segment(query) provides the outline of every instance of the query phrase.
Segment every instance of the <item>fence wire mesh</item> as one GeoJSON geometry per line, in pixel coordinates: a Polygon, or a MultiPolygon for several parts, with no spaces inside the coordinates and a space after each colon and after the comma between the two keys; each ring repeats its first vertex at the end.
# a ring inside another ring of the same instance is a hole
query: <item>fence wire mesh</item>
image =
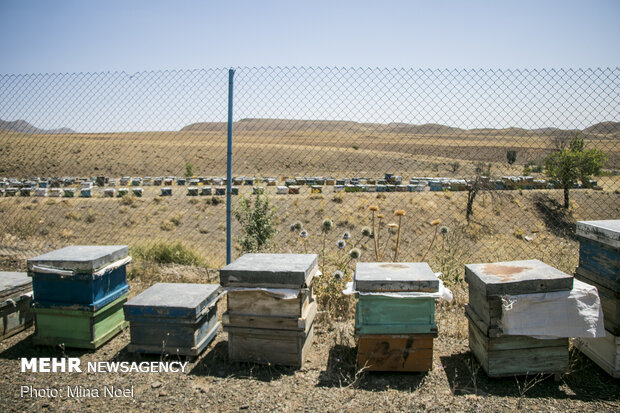
{"type": "MultiPolygon", "coordinates": [[[[577,263],[574,221],[620,217],[620,68],[560,70],[454,70],[285,68],[236,68],[234,78],[233,208],[238,208],[239,199],[263,190],[276,210],[275,234],[265,249],[280,252],[313,252],[321,254],[325,271],[351,267],[357,260],[413,261],[428,260],[435,270],[456,277],[466,262],[537,258],[571,273],[577,263]],[[584,139],[586,149],[599,148],[607,157],[601,172],[570,190],[570,209],[563,208],[563,190],[545,173],[544,160],[553,152],[566,147],[576,135],[584,139]],[[322,223],[327,217],[334,222],[330,231],[323,231],[322,223]],[[356,247],[362,256],[352,261],[347,254],[356,247]],[[474,194],[470,217],[465,217],[468,204],[474,194]],[[361,234],[368,227],[373,237],[361,234]]],[[[4,262],[19,262],[37,253],[72,244],[128,244],[136,248],[159,242],[180,241],[199,252],[209,266],[218,267],[225,262],[225,196],[228,69],[185,71],[15,75],[0,76],[0,232],[0,254],[4,262]]],[[[244,229],[234,220],[234,256],[242,254],[238,240],[244,229]]]]}

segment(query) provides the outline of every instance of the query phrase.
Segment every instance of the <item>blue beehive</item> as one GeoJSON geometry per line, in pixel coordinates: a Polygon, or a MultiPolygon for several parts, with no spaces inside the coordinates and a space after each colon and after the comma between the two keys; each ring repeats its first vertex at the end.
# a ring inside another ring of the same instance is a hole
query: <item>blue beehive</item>
{"type": "Polygon", "coordinates": [[[161,353],[196,356],[202,352],[214,338],[220,326],[217,315],[217,304],[221,294],[221,287],[217,284],[158,283],[151,287],[142,293],[125,303],[123,308],[126,320],[130,322],[131,342],[127,349],[133,352],[161,354],[161,353]]]}
{"type": "Polygon", "coordinates": [[[28,275],[32,277],[33,281],[34,300],[37,307],[51,308],[56,307],[70,307],[75,310],[88,310],[95,311],[120,297],[129,291],[126,279],[126,265],[131,259],[128,255],[128,246],[71,246],[62,249],[50,252],[28,260],[28,275]]]}

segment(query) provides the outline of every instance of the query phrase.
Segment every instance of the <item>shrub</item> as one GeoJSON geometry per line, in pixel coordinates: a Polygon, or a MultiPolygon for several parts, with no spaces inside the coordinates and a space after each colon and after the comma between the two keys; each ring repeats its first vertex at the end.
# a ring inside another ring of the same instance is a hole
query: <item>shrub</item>
{"type": "Polygon", "coordinates": [[[163,241],[155,241],[155,242],[144,244],[138,244],[131,247],[131,253],[134,258],[159,264],[176,264],[192,266],[199,266],[203,264],[203,260],[199,253],[179,241],[175,242],[163,241]]]}
{"type": "Polygon", "coordinates": [[[188,178],[193,176],[194,174],[194,165],[189,162],[185,162],[185,177],[187,177],[188,178]]]}
{"type": "Polygon", "coordinates": [[[253,202],[242,196],[239,200],[239,206],[233,212],[234,216],[241,225],[243,234],[239,239],[243,252],[257,252],[262,250],[269,242],[276,232],[275,223],[276,208],[271,206],[268,196],[257,194],[253,202]]]}

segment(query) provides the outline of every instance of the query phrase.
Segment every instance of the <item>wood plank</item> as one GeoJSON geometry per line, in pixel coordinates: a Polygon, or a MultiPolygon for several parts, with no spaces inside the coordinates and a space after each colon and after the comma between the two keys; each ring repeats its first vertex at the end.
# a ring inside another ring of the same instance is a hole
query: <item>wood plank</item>
{"type": "Polygon", "coordinates": [[[502,304],[501,297],[497,296],[485,296],[482,290],[477,289],[471,285],[469,287],[469,304],[472,310],[491,328],[495,329],[500,328],[500,323],[502,315],[502,304]]]}
{"type": "Polygon", "coordinates": [[[485,336],[475,323],[469,321],[469,344],[473,354],[478,359],[486,374],[490,377],[498,377],[544,373],[561,373],[567,370],[569,357],[568,348],[568,339],[542,340],[524,336],[504,336],[497,338],[490,338],[485,336]]]}
{"type": "Polygon", "coordinates": [[[176,346],[169,343],[162,343],[158,345],[150,345],[130,343],[127,348],[129,352],[138,353],[161,354],[165,354],[189,356],[197,356],[204,351],[213,340],[220,328],[220,323],[215,323],[209,331],[201,337],[199,341],[195,345],[187,347],[181,346],[176,346]]]}
{"type": "Polygon", "coordinates": [[[620,285],[620,247],[612,247],[603,243],[584,238],[580,238],[579,261],[579,266],[596,274],[601,277],[604,277],[616,285],[620,285]]]}
{"type": "Polygon", "coordinates": [[[358,368],[364,368],[369,371],[420,372],[432,370],[433,339],[430,335],[365,335],[358,337],[358,347],[357,364],[358,368]]]}
{"type": "Polygon", "coordinates": [[[533,293],[571,290],[573,285],[573,277],[558,270],[538,260],[516,261],[491,263],[469,264],[465,265],[465,281],[486,296],[513,295],[533,293]]]}
{"type": "Polygon", "coordinates": [[[286,332],[286,330],[273,330],[228,328],[228,343],[229,357],[231,361],[295,366],[299,367],[303,364],[309,347],[313,338],[313,326],[311,326],[307,333],[289,335],[279,334],[279,332],[286,332]]]}
{"type": "Polygon", "coordinates": [[[225,327],[241,327],[267,329],[290,330],[296,330],[307,331],[312,324],[317,313],[317,305],[316,301],[312,301],[304,310],[304,314],[298,318],[273,316],[258,316],[240,315],[225,313],[222,317],[222,322],[225,327]]]}
{"type": "Polygon", "coordinates": [[[502,329],[499,327],[490,327],[473,309],[468,303],[465,307],[465,314],[469,321],[474,323],[481,331],[485,335],[489,337],[498,337],[502,335],[502,329]]]}
{"type": "Polygon", "coordinates": [[[579,350],[610,375],[615,378],[620,378],[620,336],[615,335],[606,330],[606,336],[601,338],[579,338],[575,339],[574,344],[579,350]]]}
{"type": "Polygon", "coordinates": [[[306,288],[301,290],[299,296],[293,299],[281,299],[273,296],[262,290],[251,290],[229,291],[227,295],[227,310],[230,315],[261,316],[270,316],[283,317],[300,318],[309,304],[314,298],[312,294],[312,288],[306,288]]]}

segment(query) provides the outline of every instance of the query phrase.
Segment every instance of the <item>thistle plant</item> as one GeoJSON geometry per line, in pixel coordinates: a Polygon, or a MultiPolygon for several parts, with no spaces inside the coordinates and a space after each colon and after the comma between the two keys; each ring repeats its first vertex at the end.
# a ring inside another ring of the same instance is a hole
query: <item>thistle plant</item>
{"type": "Polygon", "coordinates": [[[322,245],[322,250],[321,254],[322,258],[322,271],[325,271],[325,260],[326,256],[325,253],[326,241],[327,235],[332,228],[333,226],[333,222],[331,219],[327,218],[323,220],[321,229],[323,234],[322,245]]]}
{"type": "Polygon", "coordinates": [[[434,234],[428,249],[427,250],[423,256],[422,255],[421,261],[424,261],[425,258],[428,253],[431,249],[435,241],[439,227],[437,226],[441,223],[441,219],[437,219],[430,222],[430,225],[435,227],[435,229],[434,234]]]}
{"type": "Polygon", "coordinates": [[[393,259],[392,261],[395,262],[397,261],[397,257],[400,243],[400,238],[401,228],[402,218],[405,214],[405,210],[396,210],[394,213],[395,216],[398,216],[399,221],[398,222],[398,229],[396,242],[393,259]]]}

